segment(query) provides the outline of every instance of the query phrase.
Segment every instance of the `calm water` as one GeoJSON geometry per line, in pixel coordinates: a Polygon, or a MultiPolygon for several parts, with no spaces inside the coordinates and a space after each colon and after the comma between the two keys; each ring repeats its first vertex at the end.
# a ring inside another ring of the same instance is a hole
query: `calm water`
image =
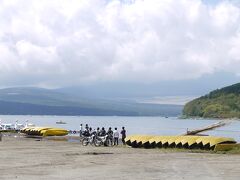
{"type": "MultiPolygon", "coordinates": [[[[179,119],[176,117],[171,117],[167,118],[163,117],[136,117],[102,116],[28,116],[0,115],[1,123],[15,123],[16,119],[20,123],[24,124],[27,119],[29,123],[33,123],[37,126],[44,126],[59,127],[64,128],[70,130],[79,130],[79,124],[89,124],[92,128],[101,127],[118,127],[118,129],[125,125],[128,134],[145,134],[168,135],[178,135],[186,132],[187,128],[191,130],[192,129],[206,126],[211,124],[217,122],[217,120],[206,119],[202,120],[184,119],[179,119]],[[56,122],[61,120],[68,124],[56,124],[56,122]]],[[[234,121],[229,125],[210,131],[204,133],[206,134],[219,136],[232,137],[236,139],[236,140],[240,142],[240,121],[234,121]]]]}

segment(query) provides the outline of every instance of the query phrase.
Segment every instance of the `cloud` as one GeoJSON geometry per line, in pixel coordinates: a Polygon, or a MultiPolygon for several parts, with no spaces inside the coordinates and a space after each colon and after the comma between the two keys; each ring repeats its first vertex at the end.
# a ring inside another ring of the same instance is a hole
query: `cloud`
{"type": "Polygon", "coordinates": [[[124,0],[50,0],[23,0],[0,0],[0,86],[28,85],[49,86],[64,86],[80,84],[86,82],[107,81],[158,82],[164,80],[177,80],[197,78],[207,74],[213,74],[217,72],[232,72],[240,75],[240,9],[239,4],[232,1],[221,1],[213,5],[206,4],[200,0],[124,0]]]}

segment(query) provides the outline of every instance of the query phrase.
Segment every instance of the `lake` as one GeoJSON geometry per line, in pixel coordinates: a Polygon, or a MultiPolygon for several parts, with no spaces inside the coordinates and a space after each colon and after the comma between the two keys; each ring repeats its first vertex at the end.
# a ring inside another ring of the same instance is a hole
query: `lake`
{"type": "MultiPolygon", "coordinates": [[[[89,124],[89,126],[93,128],[102,127],[108,128],[109,127],[116,127],[119,129],[123,126],[125,126],[128,135],[133,134],[143,134],[166,135],[178,135],[186,132],[188,127],[189,130],[197,128],[206,126],[214,123],[219,120],[207,119],[179,119],[176,117],[167,117],[169,118],[161,117],[138,117],[116,116],[38,116],[8,115],[0,115],[1,123],[15,123],[16,119],[20,123],[24,124],[27,119],[29,123],[33,123],[37,126],[42,126],[59,127],[64,128],[70,130],[79,130],[79,124],[89,124]],[[65,122],[68,124],[56,124],[56,121],[60,121],[60,120],[65,122]]],[[[240,121],[234,121],[229,125],[219,128],[215,130],[205,132],[204,134],[214,135],[219,136],[232,137],[240,143],[240,121]]]]}

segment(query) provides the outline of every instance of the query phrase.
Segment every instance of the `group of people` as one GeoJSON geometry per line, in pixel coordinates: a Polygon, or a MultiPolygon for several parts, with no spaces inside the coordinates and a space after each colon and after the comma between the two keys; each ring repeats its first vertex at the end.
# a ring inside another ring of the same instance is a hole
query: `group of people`
{"type": "Polygon", "coordinates": [[[108,135],[108,138],[112,141],[113,145],[118,145],[119,143],[120,134],[121,134],[121,139],[123,144],[125,145],[126,132],[125,127],[122,127],[122,131],[121,129],[120,133],[119,132],[116,126],[113,131],[111,127],[109,127],[107,132],[103,126],[100,130],[99,126],[97,129],[92,129],[87,123],[84,128],[82,123],[81,125],[80,123],[80,137],[95,135],[98,136],[104,136],[108,135]]]}

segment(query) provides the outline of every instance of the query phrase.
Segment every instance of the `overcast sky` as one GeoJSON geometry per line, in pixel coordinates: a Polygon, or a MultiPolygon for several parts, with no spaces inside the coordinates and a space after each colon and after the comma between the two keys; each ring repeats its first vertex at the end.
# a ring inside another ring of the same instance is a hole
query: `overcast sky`
{"type": "Polygon", "coordinates": [[[136,83],[147,82],[154,83],[176,81],[196,80],[219,73],[230,73],[239,78],[240,73],[240,5],[234,1],[166,0],[42,0],[0,0],[0,87],[21,86],[59,87],[80,85],[86,83],[111,82],[132,82],[136,83]]]}

